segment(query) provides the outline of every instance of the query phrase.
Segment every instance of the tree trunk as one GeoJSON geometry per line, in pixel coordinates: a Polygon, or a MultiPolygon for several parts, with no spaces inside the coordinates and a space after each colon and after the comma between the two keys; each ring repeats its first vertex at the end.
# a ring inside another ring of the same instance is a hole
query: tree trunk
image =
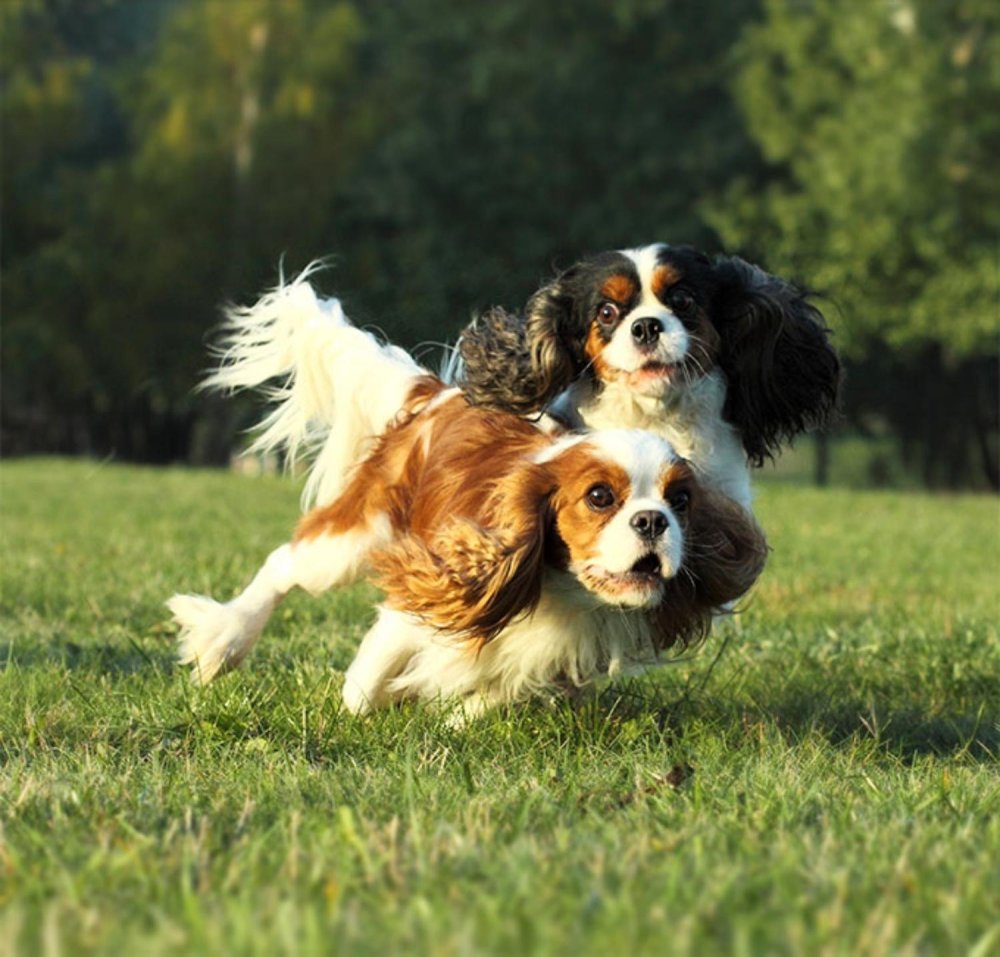
{"type": "Polygon", "coordinates": [[[830,454],[830,447],[829,434],[823,430],[815,434],[815,466],[814,479],[816,486],[825,487],[829,485],[830,454]]]}
{"type": "Polygon", "coordinates": [[[1000,397],[997,393],[996,383],[990,381],[992,376],[980,366],[979,374],[975,376],[976,386],[973,404],[973,431],[983,473],[990,487],[995,491],[1000,491],[1000,454],[997,447],[1000,443],[997,436],[997,410],[1000,406],[1000,397]]]}

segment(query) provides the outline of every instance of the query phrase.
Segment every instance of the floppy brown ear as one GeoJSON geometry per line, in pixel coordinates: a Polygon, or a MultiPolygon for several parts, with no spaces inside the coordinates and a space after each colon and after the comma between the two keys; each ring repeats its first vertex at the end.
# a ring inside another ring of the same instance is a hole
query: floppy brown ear
{"type": "Polygon", "coordinates": [[[473,320],[462,332],[457,346],[462,362],[457,382],[474,405],[524,414],[539,411],[547,401],[545,386],[534,374],[528,341],[525,318],[496,307],[473,320]]]}
{"type": "Polygon", "coordinates": [[[723,612],[726,606],[746,593],[756,581],[765,566],[768,548],[764,533],[747,510],[727,496],[702,488],[692,501],[685,530],[683,560],[681,571],[667,582],[665,595],[657,614],[657,622],[663,648],[678,642],[684,646],[705,637],[710,629],[713,616],[723,612]]]}
{"type": "Polygon", "coordinates": [[[533,611],[540,597],[546,534],[552,520],[549,506],[552,484],[547,468],[532,465],[503,483],[496,493],[496,520],[486,527],[463,517],[449,522],[429,540],[410,535],[375,553],[371,558],[377,585],[383,589],[390,607],[416,615],[433,628],[470,637],[483,644],[495,637],[517,618],[533,611]]]}
{"type": "Polygon", "coordinates": [[[458,346],[463,366],[458,382],[474,404],[524,414],[540,412],[573,381],[585,364],[582,346],[570,332],[573,302],[563,283],[565,274],[540,288],[527,302],[524,316],[515,315],[498,308],[491,309],[475,320],[462,332],[458,346]]]}
{"type": "Polygon", "coordinates": [[[573,268],[537,291],[528,301],[526,308],[526,337],[533,372],[542,387],[546,404],[569,385],[586,364],[582,344],[578,335],[574,334],[571,328],[574,303],[572,295],[567,291],[567,281],[573,272],[573,268]]]}

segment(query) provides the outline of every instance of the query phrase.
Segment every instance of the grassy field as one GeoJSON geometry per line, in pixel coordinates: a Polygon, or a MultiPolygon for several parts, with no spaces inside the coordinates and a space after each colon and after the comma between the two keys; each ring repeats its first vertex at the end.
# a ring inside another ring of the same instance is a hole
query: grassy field
{"type": "Polygon", "coordinates": [[[2,633],[0,637],[0,952],[28,954],[497,954],[976,955],[1000,953],[1000,515],[996,498],[812,489],[780,480],[761,487],[758,511],[775,551],[747,610],[691,658],[577,708],[543,701],[452,731],[433,711],[409,706],[360,721],[338,713],[340,676],[371,616],[372,591],[364,586],[317,600],[298,595],[283,606],[247,668],[200,691],[175,667],[163,600],[178,589],[231,595],[287,533],[297,513],[297,489],[278,479],[37,460],[2,466],[2,633]]]}

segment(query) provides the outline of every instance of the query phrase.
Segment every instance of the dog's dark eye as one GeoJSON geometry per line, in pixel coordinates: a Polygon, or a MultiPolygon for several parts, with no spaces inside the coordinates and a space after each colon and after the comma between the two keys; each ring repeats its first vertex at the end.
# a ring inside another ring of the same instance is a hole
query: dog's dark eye
{"type": "Polygon", "coordinates": [[[586,494],[586,500],[588,505],[592,510],[601,511],[608,509],[615,503],[615,496],[613,490],[606,484],[600,483],[591,487],[586,494]]]}
{"type": "Polygon", "coordinates": [[[604,302],[599,306],[596,317],[599,323],[605,326],[611,326],[616,323],[620,315],[620,309],[614,302],[604,302]]]}
{"type": "Polygon", "coordinates": [[[678,490],[667,495],[667,500],[670,507],[677,515],[686,512],[690,504],[691,496],[689,491],[685,490],[678,490]]]}
{"type": "Polygon", "coordinates": [[[683,289],[673,289],[669,296],[669,305],[674,312],[679,315],[689,312],[694,307],[695,302],[691,294],[683,289]]]}

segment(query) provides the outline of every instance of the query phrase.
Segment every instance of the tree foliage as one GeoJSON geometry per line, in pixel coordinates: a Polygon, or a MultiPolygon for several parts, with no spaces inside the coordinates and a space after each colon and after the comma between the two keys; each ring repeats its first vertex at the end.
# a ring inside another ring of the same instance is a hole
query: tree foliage
{"type": "Polygon", "coordinates": [[[738,175],[709,217],[730,245],[761,248],[775,267],[791,270],[830,294],[835,303],[840,344],[856,359],[853,411],[886,415],[910,452],[922,447],[924,477],[951,483],[977,459],[994,486],[998,481],[995,442],[1000,220],[995,159],[1000,150],[1000,9],[984,0],[884,0],[864,5],[830,0],[766,0],[764,18],[744,31],[733,92],[767,163],[763,178],[738,175]]]}
{"type": "Polygon", "coordinates": [[[1000,229],[995,160],[1000,150],[1000,10],[981,0],[889,0],[867,4],[846,4],[837,0],[767,0],[765,18],[747,30],[741,46],[741,67],[733,88],[750,130],[771,167],[765,188],[740,175],[711,219],[734,244],[759,243],[774,262],[789,265],[824,289],[835,290],[844,310],[842,337],[848,349],[863,354],[876,338],[901,347],[937,342],[955,359],[994,352],[996,339],[997,241],[1000,229]]]}
{"type": "Polygon", "coordinates": [[[883,0],[862,6],[835,0],[641,0],[474,4],[458,0],[239,0],[8,0],[0,6],[3,157],[3,439],[7,449],[87,450],[150,459],[212,456],[233,428],[191,395],[222,300],[245,300],[313,257],[333,254],[335,269],[320,281],[345,299],[353,314],[407,344],[450,339],[476,308],[523,302],[541,278],[585,252],[659,239],[741,251],[835,294],[833,324],[863,376],[851,392],[856,422],[875,412],[903,428],[884,390],[934,363],[963,379],[970,363],[985,391],[995,349],[998,211],[990,175],[997,144],[997,16],[984,0],[883,0]]]}

